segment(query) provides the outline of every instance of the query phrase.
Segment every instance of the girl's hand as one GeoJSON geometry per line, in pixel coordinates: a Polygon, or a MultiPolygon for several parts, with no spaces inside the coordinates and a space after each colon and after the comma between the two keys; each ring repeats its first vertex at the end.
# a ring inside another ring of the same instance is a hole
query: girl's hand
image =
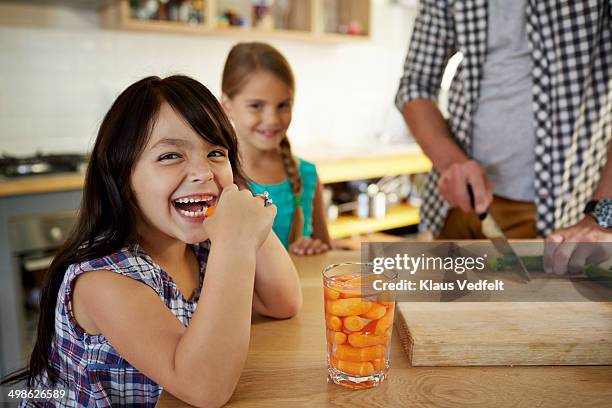
{"type": "Polygon", "coordinates": [[[265,206],[262,197],[254,197],[250,191],[246,190],[239,191],[237,185],[233,184],[224,188],[214,213],[214,215],[204,220],[203,226],[212,242],[232,242],[238,245],[244,245],[257,249],[262,245],[270,233],[277,208],[273,205],[265,206]]]}
{"type": "Polygon", "coordinates": [[[289,251],[294,254],[301,255],[314,255],[323,253],[329,250],[329,246],[325,243],[318,239],[314,239],[307,237],[301,237],[292,243],[289,247],[289,251]]]}

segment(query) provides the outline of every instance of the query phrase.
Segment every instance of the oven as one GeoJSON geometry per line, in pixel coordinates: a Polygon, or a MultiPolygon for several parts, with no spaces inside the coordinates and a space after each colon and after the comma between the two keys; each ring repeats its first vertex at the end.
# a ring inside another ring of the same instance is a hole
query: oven
{"type": "MultiPolygon", "coordinates": [[[[65,189],[58,188],[52,191],[34,191],[23,193],[0,195],[0,375],[5,375],[9,372],[24,366],[31,351],[36,332],[41,286],[46,272],[57,250],[69,235],[75,223],[82,196],[82,190],[73,186],[65,189]]],[[[82,174],[86,166],[87,156],[79,154],[38,155],[22,158],[0,156],[0,182],[18,183],[23,180],[28,183],[35,179],[36,184],[44,185],[49,182],[57,183],[56,175],[82,174]]]]}
{"type": "Polygon", "coordinates": [[[20,338],[22,359],[26,359],[32,349],[35,338],[42,285],[47,270],[52,261],[56,251],[70,233],[76,221],[77,211],[60,211],[57,212],[18,216],[10,219],[8,229],[12,254],[13,264],[16,268],[20,285],[22,302],[20,306],[23,318],[20,338]]]}

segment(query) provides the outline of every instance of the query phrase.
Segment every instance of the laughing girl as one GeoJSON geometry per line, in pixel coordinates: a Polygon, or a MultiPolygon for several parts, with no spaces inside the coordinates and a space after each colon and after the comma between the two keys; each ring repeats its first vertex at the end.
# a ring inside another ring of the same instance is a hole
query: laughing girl
{"type": "MultiPolygon", "coordinates": [[[[163,389],[196,406],[222,406],[232,395],[247,355],[252,310],[277,319],[294,316],[302,301],[297,272],[279,239],[270,231],[277,208],[260,197],[236,186],[247,183],[240,166],[234,130],[213,95],[200,83],[183,75],[164,78],[148,77],[129,86],[113,104],[101,125],[88,169],[77,227],[51,265],[43,292],[36,344],[28,366],[4,382],[27,381],[29,387],[39,389],[65,389],[68,397],[53,403],[58,406],[155,406],[163,389]]],[[[21,406],[36,406],[34,401],[23,401],[21,406]]]]}

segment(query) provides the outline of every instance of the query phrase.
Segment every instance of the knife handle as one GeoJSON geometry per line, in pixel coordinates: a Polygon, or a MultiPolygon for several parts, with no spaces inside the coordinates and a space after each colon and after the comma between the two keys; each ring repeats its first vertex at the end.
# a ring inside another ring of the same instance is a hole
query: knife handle
{"type": "MultiPolygon", "coordinates": [[[[471,184],[467,183],[467,188],[470,200],[470,204],[472,209],[475,210],[475,200],[473,190],[471,184]]],[[[487,211],[483,212],[485,213],[478,214],[480,220],[482,221],[487,215],[487,211]]]]}

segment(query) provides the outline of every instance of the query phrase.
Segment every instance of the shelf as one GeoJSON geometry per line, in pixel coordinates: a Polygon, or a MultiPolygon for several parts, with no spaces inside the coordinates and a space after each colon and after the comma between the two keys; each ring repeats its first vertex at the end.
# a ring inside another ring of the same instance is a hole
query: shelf
{"type": "Polygon", "coordinates": [[[169,32],[188,34],[196,34],[200,35],[209,33],[213,31],[204,24],[189,24],[181,22],[165,21],[148,21],[129,18],[123,21],[120,26],[121,29],[137,31],[146,31],[169,32]]]}
{"type": "Polygon", "coordinates": [[[352,157],[320,160],[314,160],[320,180],[323,184],[354,180],[384,177],[388,175],[393,175],[423,173],[431,171],[431,161],[422,153],[406,153],[404,154],[395,154],[375,156],[352,157]]]}
{"type": "MultiPolygon", "coordinates": [[[[221,36],[233,36],[248,40],[274,38],[290,40],[299,40],[334,43],[343,42],[358,42],[370,39],[369,22],[370,16],[369,12],[361,17],[365,29],[364,34],[358,35],[342,34],[323,31],[318,22],[324,10],[319,0],[308,2],[301,0],[292,0],[291,6],[294,10],[290,17],[290,28],[277,28],[227,27],[217,27],[217,15],[224,11],[226,7],[223,0],[210,0],[206,1],[205,22],[198,24],[190,24],[185,22],[156,20],[143,20],[132,17],[129,2],[125,0],[109,0],[103,8],[102,19],[104,27],[111,29],[117,29],[133,31],[144,31],[168,33],[221,36]]],[[[369,0],[358,0],[365,4],[368,11],[370,6],[369,0]]],[[[244,4],[252,5],[250,0],[244,4]]],[[[235,4],[236,0],[228,3],[235,4]]]]}
{"type": "Polygon", "coordinates": [[[419,224],[419,209],[406,204],[390,208],[385,218],[381,219],[370,218],[362,219],[355,216],[342,215],[336,221],[328,223],[328,227],[330,238],[335,239],[347,237],[354,235],[363,234],[386,230],[411,225],[419,224]]]}
{"type": "MultiPolygon", "coordinates": [[[[20,0],[19,2],[15,1],[12,3],[19,3],[27,5],[44,6],[52,6],[69,7],[81,9],[94,10],[94,11],[99,10],[116,0],[20,0]]],[[[10,1],[0,1],[0,3],[10,3],[10,1]]]]}
{"type": "Polygon", "coordinates": [[[176,22],[152,21],[144,21],[132,19],[123,23],[120,28],[124,30],[133,31],[162,32],[166,33],[220,36],[228,36],[246,38],[250,40],[257,39],[264,40],[272,37],[277,39],[290,40],[308,41],[328,43],[349,42],[358,42],[368,40],[368,38],[363,36],[332,34],[317,34],[306,31],[294,30],[286,30],[276,29],[272,30],[241,28],[227,27],[229,28],[215,28],[211,29],[204,25],[192,25],[176,22]]]}

